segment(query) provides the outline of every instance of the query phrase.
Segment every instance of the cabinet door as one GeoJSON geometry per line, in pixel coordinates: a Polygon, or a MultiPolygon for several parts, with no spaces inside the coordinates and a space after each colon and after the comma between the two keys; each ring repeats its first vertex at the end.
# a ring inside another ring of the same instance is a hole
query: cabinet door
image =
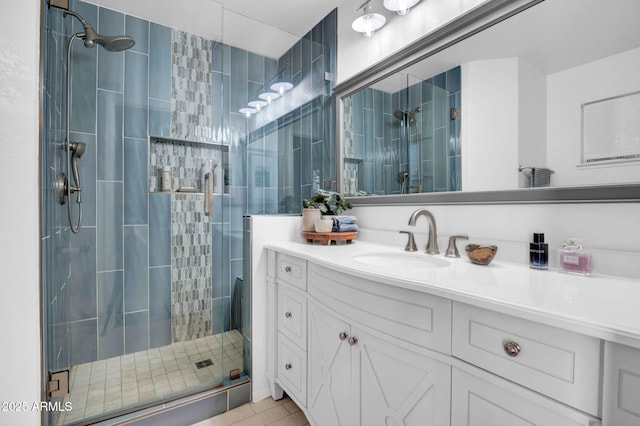
{"type": "Polygon", "coordinates": [[[338,425],[345,426],[353,426],[353,402],[351,398],[351,385],[350,347],[348,341],[350,330],[349,325],[337,319],[332,315],[310,301],[308,308],[308,379],[307,402],[308,413],[313,419],[313,423],[324,426],[338,425]]]}
{"type": "Polygon", "coordinates": [[[640,350],[623,345],[607,342],[605,348],[604,390],[603,395],[603,425],[608,426],[624,425],[629,426],[640,426],[640,350]]]}
{"type": "Polygon", "coordinates": [[[360,403],[355,424],[370,426],[379,425],[399,425],[442,426],[450,424],[450,379],[451,369],[449,365],[433,359],[422,353],[418,353],[367,333],[352,326],[352,337],[358,340],[352,347],[352,361],[354,380],[354,399],[360,403]]]}
{"type": "Polygon", "coordinates": [[[600,424],[599,420],[513,383],[479,370],[471,374],[453,367],[452,376],[452,387],[451,426],[494,426],[498,425],[521,426],[592,426],[600,424]]]}

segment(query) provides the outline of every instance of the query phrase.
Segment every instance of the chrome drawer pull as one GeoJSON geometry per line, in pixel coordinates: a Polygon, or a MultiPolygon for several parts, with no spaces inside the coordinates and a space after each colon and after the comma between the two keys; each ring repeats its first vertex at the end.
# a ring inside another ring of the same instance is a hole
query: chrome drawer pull
{"type": "Polygon", "coordinates": [[[339,335],[340,340],[343,341],[347,339],[348,335],[349,334],[345,332],[341,332],[339,335]]]}
{"type": "Polygon", "coordinates": [[[351,346],[352,344],[352,346],[358,343],[358,341],[357,337],[353,336],[351,337],[350,337],[348,341],[351,346]]]}
{"type": "Polygon", "coordinates": [[[285,367],[286,370],[290,370],[292,368],[292,364],[290,363],[286,363],[284,367],[285,367]]]}
{"type": "Polygon", "coordinates": [[[504,345],[504,349],[508,356],[513,357],[515,357],[520,353],[521,349],[519,345],[515,342],[509,342],[504,345]]]}
{"type": "Polygon", "coordinates": [[[293,269],[289,266],[287,266],[284,268],[285,272],[290,273],[292,270],[293,269]]]}
{"type": "Polygon", "coordinates": [[[290,312],[286,312],[285,315],[286,318],[290,318],[292,317],[292,313],[290,312]]]}

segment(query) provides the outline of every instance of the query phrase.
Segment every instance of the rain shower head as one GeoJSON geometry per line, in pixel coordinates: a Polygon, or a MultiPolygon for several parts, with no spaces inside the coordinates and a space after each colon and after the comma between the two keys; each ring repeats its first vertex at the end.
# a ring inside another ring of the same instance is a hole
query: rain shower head
{"type": "Polygon", "coordinates": [[[415,113],[422,111],[420,105],[412,110],[403,110],[401,109],[395,110],[393,114],[395,118],[399,120],[404,122],[408,122],[412,125],[415,121],[415,113]]]}
{"type": "Polygon", "coordinates": [[[84,40],[85,47],[90,48],[94,47],[97,44],[102,45],[106,50],[114,52],[126,50],[134,46],[135,42],[133,38],[125,35],[107,36],[102,35],[96,32],[94,28],[83,18],[75,12],[69,10],[65,10],[64,15],[69,15],[73,16],[81,22],[83,26],[84,32],[79,34],[78,37],[84,40]]]}
{"type": "Polygon", "coordinates": [[[403,121],[407,119],[407,115],[408,115],[407,111],[398,109],[399,110],[394,111],[394,113],[393,114],[396,119],[403,121]]]}

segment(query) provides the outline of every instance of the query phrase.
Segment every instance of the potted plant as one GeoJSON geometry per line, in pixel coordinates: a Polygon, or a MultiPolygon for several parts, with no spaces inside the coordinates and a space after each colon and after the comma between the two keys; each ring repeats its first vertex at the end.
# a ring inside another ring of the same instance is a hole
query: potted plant
{"type": "Polygon", "coordinates": [[[319,190],[317,194],[313,195],[310,199],[303,200],[303,208],[319,209],[322,215],[340,215],[343,211],[351,208],[351,204],[346,202],[344,198],[339,194],[335,192],[323,190],[319,190]]]}
{"type": "Polygon", "coordinates": [[[313,195],[310,199],[303,199],[303,209],[302,213],[303,219],[303,231],[314,231],[315,227],[315,222],[321,218],[321,215],[337,215],[341,213],[345,210],[351,208],[351,205],[345,201],[343,197],[339,194],[331,191],[319,190],[317,194],[313,195]]]}

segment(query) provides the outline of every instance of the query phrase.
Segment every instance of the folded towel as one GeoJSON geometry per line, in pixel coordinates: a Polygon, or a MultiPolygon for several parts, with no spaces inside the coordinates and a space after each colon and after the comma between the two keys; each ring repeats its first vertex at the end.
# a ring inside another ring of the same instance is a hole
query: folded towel
{"type": "Polygon", "coordinates": [[[332,216],[333,224],[332,232],[346,232],[358,229],[357,228],[357,224],[355,229],[350,229],[350,228],[345,231],[344,226],[347,225],[354,225],[357,219],[355,216],[343,215],[335,215],[337,216],[332,216]]]}
{"type": "Polygon", "coordinates": [[[357,231],[359,225],[355,224],[340,224],[336,226],[334,223],[334,226],[332,230],[334,232],[348,232],[357,231]]]}
{"type": "Polygon", "coordinates": [[[349,215],[337,215],[332,217],[334,222],[334,223],[345,224],[353,224],[355,223],[357,219],[355,216],[349,215]]]}

